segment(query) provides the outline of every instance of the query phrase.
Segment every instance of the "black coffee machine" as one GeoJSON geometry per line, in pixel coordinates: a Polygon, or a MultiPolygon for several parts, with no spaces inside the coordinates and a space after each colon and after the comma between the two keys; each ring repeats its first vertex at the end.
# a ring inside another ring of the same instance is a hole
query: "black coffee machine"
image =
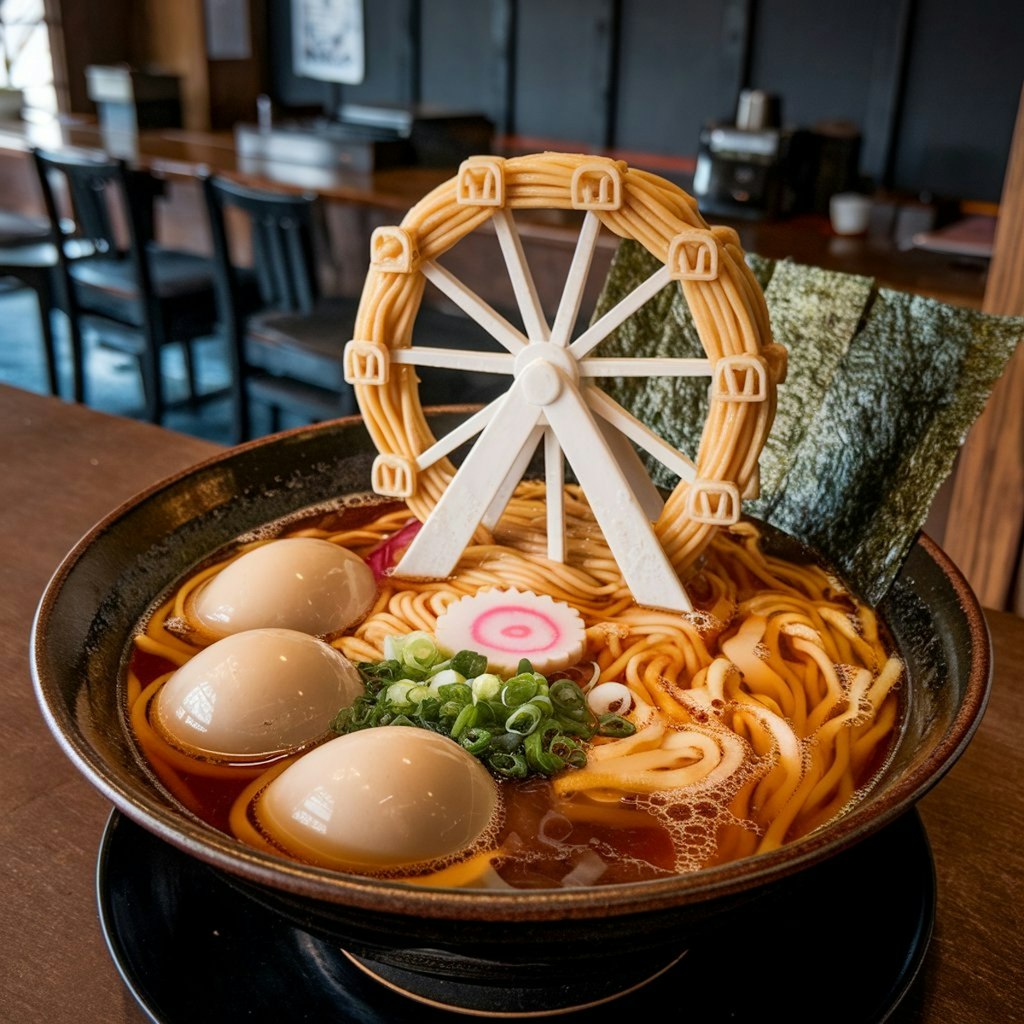
{"type": "Polygon", "coordinates": [[[758,90],[745,90],[741,93],[734,123],[710,123],[702,130],[692,190],[703,213],[743,219],[764,219],[805,211],[826,212],[829,195],[855,187],[858,180],[860,134],[846,123],[823,124],[811,129],[795,129],[782,127],[780,97],[758,90]]]}

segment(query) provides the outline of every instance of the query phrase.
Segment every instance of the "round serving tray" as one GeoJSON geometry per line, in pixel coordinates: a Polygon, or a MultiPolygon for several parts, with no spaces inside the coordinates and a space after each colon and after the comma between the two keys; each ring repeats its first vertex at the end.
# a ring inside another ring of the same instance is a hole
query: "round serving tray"
{"type": "MultiPolygon", "coordinates": [[[[97,869],[97,893],[103,933],[120,974],[140,1006],[159,1024],[179,1024],[198,1019],[261,1021],[326,1020],[356,1024],[429,1024],[466,1019],[466,1010],[455,1012],[409,999],[369,978],[335,943],[307,932],[238,893],[219,872],[169,846],[115,811],[104,833],[97,869]]],[[[762,936],[761,941],[745,939],[741,984],[737,984],[737,950],[734,936],[697,938],[650,984],[572,1013],[579,1024],[611,1019],[611,1011],[658,1016],[685,991],[688,1017],[712,1023],[763,1022],[768,1006],[785,1015],[796,1012],[779,992],[779,979],[793,978],[793,949],[799,949],[800,983],[792,989],[802,1006],[830,1006],[829,1019],[837,1024],[885,1021],[913,984],[930,942],[935,910],[935,876],[927,837],[916,810],[909,812],[868,840],[789,881],[785,887],[785,913],[741,913],[734,924],[748,936],[762,936]],[[825,942],[807,940],[820,929],[821,907],[845,902],[851,884],[855,886],[858,913],[842,915],[844,925],[825,942]],[[857,963],[871,945],[871,970],[852,971],[839,1006],[834,1002],[835,963],[857,963]]],[[[564,987],[554,986],[544,993],[517,991],[524,979],[510,974],[503,990],[460,984],[436,980],[430,993],[437,1004],[454,999],[487,1017],[535,1017],[567,1012],[564,987]],[[510,1008],[524,997],[539,1008],[519,1015],[510,1008]]]]}

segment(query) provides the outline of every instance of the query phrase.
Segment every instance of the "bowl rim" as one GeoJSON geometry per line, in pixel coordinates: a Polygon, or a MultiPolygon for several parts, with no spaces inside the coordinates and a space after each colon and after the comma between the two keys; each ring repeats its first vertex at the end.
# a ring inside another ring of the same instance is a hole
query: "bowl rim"
{"type": "MultiPolygon", "coordinates": [[[[298,896],[350,907],[430,918],[521,921],[581,919],[665,910],[732,896],[761,884],[777,882],[850,847],[898,818],[944,777],[965,749],[981,722],[990,692],[992,661],[991,640],[981,605],[961,571],[935,541],[921,532],[915,542],[951,585],[971,638],[972,654],[966,680],[965,697],[945,733],[928,758],[896,780],[867,816],[857,805],[822,829],[773,850],[688,874],[653,880],[572,889],[474,890],[423,887],[300,864],[246,846],[242,842],[147,795],[138,795],[122,783],[82,732],[71,713],[56,697],[56,684],[47,677],[43,651],[54,608],[63,586],[98,538],[115,527],[126,514],[200,472],[235,460],[254,450],[299,441],[307,434],[365,426],[358,415],[284,431],[229,448],[151,484],[114,508],[91,527],[64,556],[45,587],[33,617],[30,640],[30,662],[34,693],[44,718],[59,746],[85,778],[122,813],[181,851],[251,883],[298,896]]],[[[426,410],[430,413],[465,413],[475,406],[446,406],[426,410]]]]}

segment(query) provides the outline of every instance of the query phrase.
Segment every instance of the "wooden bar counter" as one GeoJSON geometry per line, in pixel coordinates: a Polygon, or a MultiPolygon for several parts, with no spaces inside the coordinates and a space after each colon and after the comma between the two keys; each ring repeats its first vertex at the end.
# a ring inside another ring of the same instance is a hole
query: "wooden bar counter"
{"type": "MultiPolygon", "coordinates": [[[[35,172],[26,156],[31,148],[105,150],[168,180],[167,198],[159,224],[162,240],[171,245],[208,252],[209,238],[197,178],[201,174],[219,174],[255,187],[317,192],[327,202],[331,241],[339,267],[338,292],[358,295],[366,267],[370,232],[382,224],[396,223],[413,204],[456,172],[457,167],[392,167],[370,172],[240,156],[231,132],[193,132],[169,129],[141,131],[136,134],[104,132],[91,123],[53,123],[44,125],[0,124],[0,179],[5,207],[41,212],[35,172]]],[[[827,216],[805,215],[781,219],[731,221],[710,215],[713,223],[731,223],[738,231],[745,251],[875,278],[881,286],[922,294],[953,304],[980,307],[986,282],[987,262],[901,246],[892,236],[891,227],[881,222],[864,237],[839,237],[831,230],[827,216]]],[[[546,309],[553,314],[577,239],[572,212],[520,211],[517,221],[546,309]],[[558,288],[547,286],[549,266],[558,288]]],[[[515,308],[510,290],[494,283],[505,275],[496,244],[485,227],[444,256],[447,267],[499,308],[515,308]]],[[[688,186],[692,160],[607,150],[608,154],[688,186]]],[[[573,149],[573,143],[505,137],[495,139],[495,151],[508,155],[556,148],[573,149]]],[[[606,231],[601,238],[594,266],[602,271],[609,265],[618,240],[606,231]]],[[[601,282],[604,272],[594,272],[590,280],[601,282]]],[[[585,299],[592,303],[596,296],[592,291],[585,299]]]]}
{"type": "MultiPolygon", "coordinates": [[[[94,522],[145,486],[217,452],[216,446],[141,423],[109,416],[54,399],[0,386],[2,585],[0,589],[0,687],[3,693],[0,759],[0,1019],[16,1024],[126,1024],[149,1019],[126,989],[107,950],[97,917],[95,870],[98,847],[110,807],[66,758],[48,731],[34,697],[29,668],[29,636],[34,611],[46,583],[64,554],[94,522]]],[[[1024,957],[1024,843],[1024,620],[1005,613],[988,613],[995,654],[994,682],[989,709],[966,753],[919,805],[938,872],[938,905],[935,931],[921,970],[909,993],[889,1020],[902,1024],[1007,1024],[1024,1019],[1020,972],[1024,957]]],[[[873,967],[869,949],[860,964],[837,968],[837,982],[849,986],[873,967]]],[[[828,905],[843,913],[857,913],[856,881],[848,892],[828,905]]],[[[807,940],[827,943],[830,920],[823,910],[807,940]]],[[[827,1020],[827,1016],[802,1017],[786,1011],[789,1020],[827,1020]]]]}

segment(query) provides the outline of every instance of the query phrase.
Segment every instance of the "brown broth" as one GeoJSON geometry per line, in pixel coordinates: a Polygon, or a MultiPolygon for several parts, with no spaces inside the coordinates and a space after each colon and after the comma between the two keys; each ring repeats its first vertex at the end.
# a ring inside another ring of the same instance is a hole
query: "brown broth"
{"type": "MultiPolygon", "coordinates": [[[[500,850],[513,852],[495,863],[503,879],[518,888],[543,888],[583,884],[610,884],[654,879],[718,863],[719,840],[739,832],[757,832],[756,826],[735,817],[705,796],[673,803],[663,793],[640,798],[627,797],[610,807],[581,797],[557,798],[549,781],[540,777],[520,782],[500,781],[503,822],[497,838],[500,850]],[[610,824],[602,818],[620,818],[620,823],[610,824]]],[[[191,772],[169,763],[164,740],[154,734],[134,734],[144,756],[173,795],[213,827],[230,834],[229,812],[243,790],[264,770],[281,760],[220,770],[214,777],[203,771],[191,772]]],[[[333,532],[354,529],[399,506],[361,503],[291,520],[279,534],[270,530],[266,536],[285,535],[312,528],[333,532]]],[[[143,689],[174,668],[168,660],[134,649],[129,666],[143,689]]],[[[858,788],[874,777],[889,756],[896,727],[887,742],[880,743],[858,775],[858,788]]],[[[707,594],[698,581],[690,591],[699,611],[707,594]]],[[[694,719],[713,717],[697,710],[694,719]]],[[[580,673],[570,670],[563,674],[578,677],[580,673]]]]}

